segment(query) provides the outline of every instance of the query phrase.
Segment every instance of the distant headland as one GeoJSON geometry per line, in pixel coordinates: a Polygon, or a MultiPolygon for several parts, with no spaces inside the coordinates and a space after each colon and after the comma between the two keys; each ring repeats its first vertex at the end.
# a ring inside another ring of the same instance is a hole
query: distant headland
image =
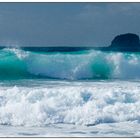
{"type": "Polygon", "coordinates": [[[131,52],[135,52],[140,51],[140,43],[139,36],[135,34],[131,33],[125,33],[127,34],[122,34],[115,37],[112,41],[110,46],[106,47],[96,48],[96,50],[109,51],[119,51],[123,52],[126,51],[131,52]]]}
{"type": "MultiPolygon", "coordinates": [[[[55,47],[21,47],[19,48],[26,51],[30,51],[45,52],[71,52],[78,51],[89,50],[93,49],[93,50],[110,51],[131,52],[140,52],[140,40],[138,35],[133,33],[125,33],[127,34],[122,34],[118,35],[114,38],[109,46],[103,47],[67,47],[69,46],[64,47],[60,46],[59,48],[59,46],[55,47]]],[[[1,47],[1,49],[2,49],[7,47],[1,47]]]]}
{"type": "Polygon", "coordinates": [[[128,34],[122,34],[115,37],[111,43],[112,44],[108,47],[113,50],[128,51],[136,51],[140,50],[140,43],[139,36],[135,34],[131,33],[126,33],[128,34]]]}

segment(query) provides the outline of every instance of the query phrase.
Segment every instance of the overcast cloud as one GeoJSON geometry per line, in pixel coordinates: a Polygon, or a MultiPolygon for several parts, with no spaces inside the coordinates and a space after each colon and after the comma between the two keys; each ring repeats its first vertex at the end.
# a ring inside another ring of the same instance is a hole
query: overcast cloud
{"type": "Polygon", "coordinates": [[[109,45],[111,41],[116,35],[129,32],[134,33],[140,35],[140,3],[0,3],[0,45],[9,45],[14,44],[12,45],[31,46],[105,46],[109,45]]]}

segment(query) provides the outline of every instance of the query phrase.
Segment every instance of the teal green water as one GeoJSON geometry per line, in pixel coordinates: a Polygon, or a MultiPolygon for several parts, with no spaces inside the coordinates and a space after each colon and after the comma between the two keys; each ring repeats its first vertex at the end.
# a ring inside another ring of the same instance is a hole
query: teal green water
{"type": "Polygon", "coordinates": [[[132,78],[132,79],[140,77],[140,63],[139,65],[140,59],[140,53],[127,53],[109,52],[93,51],[93,50],[74,52],[31,52],[25,51],[18,49],[2,49],[4,50],[0,50],[0,80],[3,79],[26,79],[41,78],[50,79],[48,78],[59,79],[75,80],[84,79],[123,79],[132,78]]]}

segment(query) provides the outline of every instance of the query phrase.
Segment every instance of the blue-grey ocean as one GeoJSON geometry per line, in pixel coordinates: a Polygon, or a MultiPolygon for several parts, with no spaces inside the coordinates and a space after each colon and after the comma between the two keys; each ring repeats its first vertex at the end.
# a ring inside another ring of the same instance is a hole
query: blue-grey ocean
{"type": "Polygon", "coordinates": [[[68,52],[49,52],[25,51],[21,49],[10,48],[0,49],[0,137],[140,137],[140,60],[140,53],[132,52],[107,52],[91,50],[68,52]]]}

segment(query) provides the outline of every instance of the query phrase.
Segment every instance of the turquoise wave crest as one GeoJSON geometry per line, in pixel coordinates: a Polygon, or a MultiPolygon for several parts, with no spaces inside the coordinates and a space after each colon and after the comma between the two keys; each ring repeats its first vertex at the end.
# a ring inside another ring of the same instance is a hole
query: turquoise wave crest
{"type": "Polygon", "coordinates": [[[106,52],[91,50],[75,52],[31,52],[18,49],[9,49],[8,48],[0,50],[0,79],[19,79],[38,78],[42,78],[65,79],[69,80],[90,79],[125,79],[130,78],[135,79],[140,78],[140,54],[138,53],[130,53],[110,52],[106,52]]]}

